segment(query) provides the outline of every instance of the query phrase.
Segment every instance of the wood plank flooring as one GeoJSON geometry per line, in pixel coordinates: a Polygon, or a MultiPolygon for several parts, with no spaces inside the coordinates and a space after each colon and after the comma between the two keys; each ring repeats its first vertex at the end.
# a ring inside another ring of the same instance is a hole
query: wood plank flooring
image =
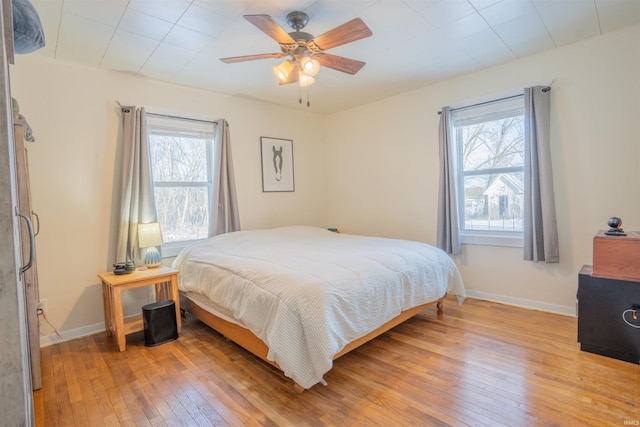
{"type": "Polygon", "coordinates": [[[624,426],[640,424],[640,366],[580,351],[576,339],[577,319],[471,299],[459,307],[453,298],[446,299],[443,316],[437,316],[435,306],[334,362],[334,368],[324,376],[329,386],[317,385],[300,395],[293,390],[290,379],[188,315],[179,340],[154,347],[145,347],[142,332],[127,336],[127,351],[119,353],[112,338],[103,333],[41,349],[43,389],[34,392],[37,426],[365,426],[624,426]]]}

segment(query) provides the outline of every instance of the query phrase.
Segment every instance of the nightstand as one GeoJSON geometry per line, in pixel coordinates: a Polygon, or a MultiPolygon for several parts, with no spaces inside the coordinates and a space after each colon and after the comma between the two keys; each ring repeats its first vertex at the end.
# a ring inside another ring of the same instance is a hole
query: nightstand
{"type": "Polygon", "coordinates": [[[181,323],[178,284],[177,279],[178,271],[168,267],[162,267],[139,271],[135,271],[129,274],[117,275],[112,272],[106,272],[98,274],[102,283],[105,323],[108,336],[114,335],[120,352],[126,349],[126,335],[144,330],[142,315],[124,319],[122,303],[122,291],[154,285],[156,301],[172,299],[175,303],[177,329],[179,334],[181,330],[181,323]]]}

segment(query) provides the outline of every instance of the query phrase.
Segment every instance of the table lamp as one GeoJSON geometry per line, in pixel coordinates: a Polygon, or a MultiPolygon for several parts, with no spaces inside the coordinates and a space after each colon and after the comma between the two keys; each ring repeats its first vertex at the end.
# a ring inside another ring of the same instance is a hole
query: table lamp
{"type": "Polygon", "coordinates": [[[138,227],[138,242],[141,249],[146,248],[144,258],[145,266],[149,268],[156,268],[161,266],[161,258],[157,247],[163,244],[161,228],[158,222],[153,223],[139,224],[138,227]]]}

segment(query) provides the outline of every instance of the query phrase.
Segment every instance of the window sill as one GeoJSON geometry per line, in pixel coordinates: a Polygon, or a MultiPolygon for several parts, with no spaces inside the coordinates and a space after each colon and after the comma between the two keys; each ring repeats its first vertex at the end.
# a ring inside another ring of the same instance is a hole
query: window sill
{"type": "Polygon", "coordinates": [[[523,236],[501,236],[489,234],[463,234],[461,237],[461,244],[493,246],[512,247],[523,247],[523,236]]]}
{"type": "Polygon", "coordinates": [[[162,245],[162,258],[175,258],[183,249],[192,244],[199,241],[204,239],[196,239],[198,240],[182,241],[178,242],[166,243],[162,245]]]}

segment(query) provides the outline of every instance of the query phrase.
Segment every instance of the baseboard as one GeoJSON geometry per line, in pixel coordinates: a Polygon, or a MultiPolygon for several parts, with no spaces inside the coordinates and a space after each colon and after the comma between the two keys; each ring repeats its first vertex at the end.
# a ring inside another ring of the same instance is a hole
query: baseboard
{"type": "MultiPolygon", "coordinates": [[[[105,322],[101,322],[72,329],[64,330],[59,330],[60,336],[55,333],[50,333],[43,336],[43,330],[51,331],[57,325],[47,325],[48,322],[41,322],[40,327],[40,346],[41,348],[83,337],[103,332],[106,330],[105,322]]],[[[153,286],[149,286],[146,295],[140,294],[145,297],[134,300],[134,304],[139,307],[155,300],[155,295],[153,294],[154,288],[153,286]]],[[[131,317],[141,316],[141,312],[136,314],[130,314],[125,316],[125,320],[131,317]]],[[[133,292],[146,289],[141,288],[130,291],[133,292]]]]}
{"type": "Polygon", "coordinates": [[[476,299],[485,300],[535,310],[542,311],[569,316],[574,317],[576,316],[576,307],[566,306],[548,303],[527,299],[495,294],[467,289],[466,292],[468,297],[476,299]]]}
{"type": "Polygon", "coordinates": [[[64,342],[105,331],[105,323],[103,322],[98,323],[68,330],[60,331],[60,337],[56,334],[40,335],[40,346],[41,348],[64,342]]]}
{"type": "MultiPolygon", "coordinates": [[[[104,321],[98,323],[68,330],[60,331],[60,336],[56,334],[40,335],[40,346],[41,348],[68,341],[86,336],[104,332],[106,329],[104,321]]],[[[135,315],[125,316],[125,318],[140,316],[140,314],[133,314],[135,315]]]]}

